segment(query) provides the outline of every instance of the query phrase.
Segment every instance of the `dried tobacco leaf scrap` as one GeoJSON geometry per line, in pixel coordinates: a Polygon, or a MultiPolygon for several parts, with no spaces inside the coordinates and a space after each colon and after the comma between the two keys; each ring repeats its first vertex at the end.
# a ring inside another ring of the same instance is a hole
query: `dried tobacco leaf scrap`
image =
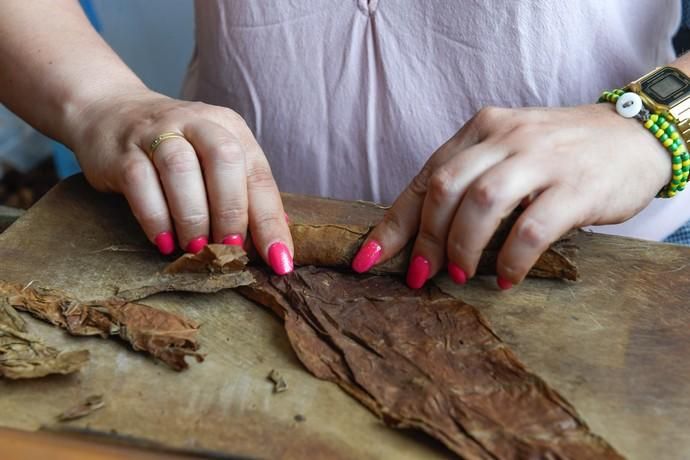
{"type": "Polygon", "coordinates": [[[68,374],[78,371],[89,361],[89,354],[88,350],[68,351],[61,351],[46,345],[36,338],[26,333],[26,326],[24,321],[8,303],[5,298],[0,298],[0,377],[15,379],[37,378],[53,374],[68,374]]]}
{"type": "Polygon", "coordinates": [[[237,246],[218,244],[209,244],[196,254],[185,254],[173,262],[165,268],[164,272],[169,274],[176,273],[229,273],[238,272],[244,269],[248,261],[246,254],[243,249],[237,246]]]}
{"type": "Polygon", "coordinates": [[[210,293],[250,284],[254,281],[251,273],[243,269],[249,260],[244,252],[240,247],[216,244],[206,245],[198,254],[185,254],[167,266],[162,274],[156,274],[151,278],[136,285],[129,285],[118,289],[116,295],[118,299],[130,301],[141,299],[160,292],[189,292],[210,293]]]}
{"type": "Polygon", "coordinates": [[[57,420],[60,422],[70,421],[85,417],[102,408],[106,406],[103,395],[92,395],[76,406],[65,411],[57,416],[57,420]]]}
{"type": "Polygon", "coordinates": [[[141,304],[115,299],[84,303],[59,291],[35,287],[23,287],[12,283],[0,282],[0,296],[6,298],[12,306],[30,313],[38,318],[65,329],[71,334],[88,336],[97,335],[102,337],[117,336],[130,343],[135,350],[142,350],[161,360],[177,371],[188,367],[184,357],[191,356],[202,362],[203,358],[197,351],[199,347],[196,336],[199,327],[195,322],[174,314],[141,304]]]}
{"type": "Polygon", "coordinates": [[[198,324],[181,316],[154,308],[134,301],[163,291],[215,292],[219,290],[250,284],[254,280],[250,272],[243,270],[247,262],[247,257],[241,248],[222,245],[209,245],[197,255],[185,255],[174,262],[166,269],[166,273],[156,275],[136,286],[129,286],[119,289],[115,298],[102,300],[82,301],[55,290],[29,286],[24,287],[14,284],[0,281],[0,298],[5,298],[10,304],[52,324],[63,328],[73,335],[98,335],[102,337],[117,336],[130,343],[133,349],[147,352],[176,370],[182,370],[188,367],[185,358],[191,356],[202,362],[204,357],[197,352],[199,345],[197,340],[198,324]],[[180,273],[188,270],[195,273],[180,273]]]}
{"type": "Polygon", "coordinates": [[[335,382],[393,427],[420,429],[441,441],[463,458],[562,458],[617,459],[622,458],[610,445],[592,433],[570,404],[536,375],[530,373],[505,344],[495,335],[477,309],[430,286],[413,292],[396,278],[385,276],[359,276],[311,267],[304,267],[283,278],[256,269],[254,275],[258,282],[252,286],[240,288],[240,292],[252,300],[268,304],[272,309],[283,309],[286,330],[293,348],[304,365],[317,377],[335,382]]]}
{"type": "Polygon", "coordinates": [[[27,332],[26,322],[24,320],[9,303],[7,299],[0,297],[0,324],[1,324],[7,327],[12,328],[20,332],[27,332]]]}
{"type": "Polygon", "coordinates": [[[288,390],[288,385],[285,379],[282,374],[278,370],[272,369],[268,375],[267,378],[274,383],[274,387],[273,392],[278,393],[284,392],[288,390]]]}
{"type": "Polygon", "coordinates": [[[80,370],[89,360],[89,350],[67,351],[61,351],[46,345],[34,337],[7,327],[0,323],[0,376],[12,379],[19,379],[38,378],[53,374],[69,374],[80,370]]]}
{"type": "Polygon", "coordinates": [[[161,292],[184,292],[211,293],[226,289],[230,289],[250,284],[254,281],[252,275],[247,271],[233,273],[211,274],[194,273],[158,274],[149,279],[136,284],[119,287],[116,292],[115,298],[124,301],[136,301],[161,292]]]}

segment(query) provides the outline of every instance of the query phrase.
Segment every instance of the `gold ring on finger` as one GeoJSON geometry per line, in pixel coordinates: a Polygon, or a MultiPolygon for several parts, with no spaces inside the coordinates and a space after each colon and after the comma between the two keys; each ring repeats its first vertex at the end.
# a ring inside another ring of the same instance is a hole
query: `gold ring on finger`
{"type": "Polygon", "coordinates": [[[182,134],[175,132],[164,132],[153,139],[149,147],[149,152],[148,154],[151,161],[153,161],[153,156],[156,150],[161,144],[167,140],[177,138],[186,139],[182,134]]]}

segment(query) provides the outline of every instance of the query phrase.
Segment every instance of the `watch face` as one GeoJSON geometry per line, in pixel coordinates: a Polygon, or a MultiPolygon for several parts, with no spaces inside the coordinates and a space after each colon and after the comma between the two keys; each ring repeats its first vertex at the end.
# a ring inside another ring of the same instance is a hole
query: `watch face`
{"type": "Polygon", "coordinates": [[[672,68],[664,68],[658,73],[654,75],[648,80],[642,83],[642,91],[659,103],[666,105],[672,105],[674,101],[683,97],[690,93],[690,80],[681,73],[672,68]]]}
{"type": "Polygon", "coordinates": [[[684,86],[684,83],[674,75],[669,75],[664,78],[660,80],[648,89],[654,92],[659,98],[665,99],[684,86]]]}

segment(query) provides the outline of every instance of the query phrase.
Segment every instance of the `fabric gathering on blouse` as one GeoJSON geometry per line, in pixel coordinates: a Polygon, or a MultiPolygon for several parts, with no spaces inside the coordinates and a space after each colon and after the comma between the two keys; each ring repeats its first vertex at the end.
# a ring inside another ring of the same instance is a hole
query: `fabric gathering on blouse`
{"type": "MultiPolygon", "coordinates": [[[[196,46],[183,89],[183,98],[230,107],[245,118],[268,158],[281,191],[391,203],[419,171],[427,158],[482,107],[570,106],[594,103],[602,90],[621,87],[655,68],[676,59],[671,40],[681,21],[681,3],[676,0],[582,0],[574,3],[561,0],[434,1],[400,0],[298,0],[275,2],[248,2],[244,0],[196,0],[196,46]]],[[[644,211],[623,224],[592,228],[598,231],[661,241],[690,220],[690,191],[668,200],[655,199],[644,211]]]]}

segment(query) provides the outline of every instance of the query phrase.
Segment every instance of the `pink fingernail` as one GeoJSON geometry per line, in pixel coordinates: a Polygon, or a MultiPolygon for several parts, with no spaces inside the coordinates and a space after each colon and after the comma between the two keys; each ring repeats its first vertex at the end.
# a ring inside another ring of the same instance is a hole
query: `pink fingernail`
{"type": "Polygon", "coordinates": [[[244,242],[243,237],[239,234],[230,234],[223,238],[222,243],[226,245],[237,246],[238,246],[242,247],[244,242]]]}
{"type": "Polygon", "coordinates": [[[159,250],[162,255],[168,255],[172,253],[175,249],[175,245],[172,233],[167,231],[165,231],[158,234],[155,238],[155,243],[159,250]]]}
{"type": "Polygon", "coordinates": [[[457,284],[464,285],[467,281],[467,276],[464,270],[460,268],[457,264],[450,262],[448,265],[447,270],[452,280],[457,284]]]}
{"type": "Polygon", "coordinates": [[[423,287],[429,276],[430,270],[430,264],[428,260],[422,256],[416,255],[412,260],[408,269],[406,281],[408,286],[413,289],[418,289],[423,287]]]}
{"type": "Polygon", "coordinates": [[[281,242],[276,242],[269,247],[268,254],[269,263],[276,274],[281,275],[287,274],[293,271],[293,259],[286,245],[281,242]]]}
{"type": "Polygon", "coordinates": [[[382,254],[382,247],[376,240],[371,240],[364,244],[360,249],[354,258],[351,265],[354,271],[358,273],[364,273],[373,267],[380,258],[382,254]]]}
{"type": "Polygon", "coordinates": [[[199,252],[208,244],[208,240],[206,236],[201,236],[191,240],[186,247],[186,252],[190,253],[195,254],[199,252]]]}
{"type": "Polygon", "coordinates": [[[498,275],[497,279],[497,283],[498,287],[502,290],[507,290],[512,288],[513,287],[513,283],[504,278],[498,275]]]}

